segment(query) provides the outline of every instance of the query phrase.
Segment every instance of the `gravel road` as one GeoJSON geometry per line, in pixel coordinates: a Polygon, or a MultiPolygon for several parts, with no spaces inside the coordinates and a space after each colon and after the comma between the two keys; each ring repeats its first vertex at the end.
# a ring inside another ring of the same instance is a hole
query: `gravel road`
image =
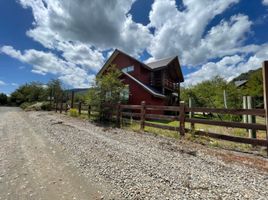
{"type": "Polygon", "coordinates": [[[100,127],[87,122],[51,112],[23,112],[15,108],[0,107],[0,199],[117,199],[257,199],[268,199],[268,160],[260,157],[218,149],[212,149],[182,140],[175,140],[147,134],[115,129],[100,127]]]}

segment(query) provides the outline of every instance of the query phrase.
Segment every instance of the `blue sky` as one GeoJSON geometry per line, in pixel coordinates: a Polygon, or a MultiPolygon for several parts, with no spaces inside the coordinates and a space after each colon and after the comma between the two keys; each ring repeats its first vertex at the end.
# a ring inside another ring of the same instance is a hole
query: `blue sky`
{"type": "Polygon", "coordinates": [[[181,63],[187,86],[192,85],[219,75],[229,81],[236,76],[251,69],[255,69],[261,66],[262,61],[268,59],[268,0],[176,0],[118,0],[111,2],[105,0],[77,1],[67,0],[63,1],[57,0],[0,0],[0,91],[9,94],[21,84],[32,81],[39,81],[45,83],[52,78],[59,78],[64,84],[66,88],[79,87],[88,87],[94,78],[95,73],[99,70],[107,58],[116,47],[145,62],[171,56],[178,55],[181,63]]]}

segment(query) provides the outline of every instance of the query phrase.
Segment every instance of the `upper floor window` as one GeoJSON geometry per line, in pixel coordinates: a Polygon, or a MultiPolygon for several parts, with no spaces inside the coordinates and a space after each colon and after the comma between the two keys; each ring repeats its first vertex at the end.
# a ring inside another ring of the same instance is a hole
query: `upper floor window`
{"type": "Polygon", "coordinates": [[[128,73],[134,71],[134,66],[129,66],[122,69],[122,71],[126,73],[128,73]]]}

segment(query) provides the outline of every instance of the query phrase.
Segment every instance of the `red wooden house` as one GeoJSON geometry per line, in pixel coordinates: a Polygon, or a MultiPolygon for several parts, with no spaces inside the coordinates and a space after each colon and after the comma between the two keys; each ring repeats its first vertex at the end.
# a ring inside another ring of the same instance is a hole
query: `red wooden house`
{"type": "Polygon", "coordinates": [[[124,96],[127,104],[135,105],[139,104],[143,101],[146,101],[146,104],[155,105],[178,105],[179,101],[180,91],[180,83],[184,81],[184,80],[179,62],[178,57],[174,57],[160,60],[153,62],[144,64],[136,59],[119,50],[115,50],[108,60],[106,62],[97,75],[99,76],[105,72],[109,66],[114,65],[120,69],[123,73],[121,77],[122,81],[128,86],[124,92],[124,96]]]}

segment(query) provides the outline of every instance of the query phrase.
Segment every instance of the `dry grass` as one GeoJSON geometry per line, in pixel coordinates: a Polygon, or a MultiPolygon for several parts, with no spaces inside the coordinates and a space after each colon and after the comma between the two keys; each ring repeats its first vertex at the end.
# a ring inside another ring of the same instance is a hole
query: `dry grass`
{"type": "MultiPolygon", "coordinates": [[[[248,152],[262,155],[266,155],[266,150],[262,147],[254,146],[247,144],[238,143],[221,140],[215,139],[208,137],[194,135],[194,133],[190,134],[186,134],[185,139],[197,143],[211,147],[216,148],[230,149],[237,151],[248,152]]],[[[199,130],[211,132],[216,133],[236,136],[241,137],[248,137],[248,132],[246,129],[236,128],[232,128],[216,126],[211,125],[199,124],[195,124],[195,130],[199,130]]],[[[157,135],[174,138],[177,139],[181,137],[177,131],[166,130],[158,128],[146,126],[144,131],[157,135]]],[[[140,122],[138,121],[127,119],[122,119],[122,128],[132,130],[140,132],[140,122]]],[[[148,122],[157,124],[170,126],[175,127],[179,127],[179,121],[163,121],[165,120],[159,121],[149,121],[148,122]]],[[[89,119],[87,111],[83,111],[78,117],[85,120],[96,121],[98,113],[92,113],[89,119]]],[[[257,131],[256,135],[258,139],[266,139],[266,131],[257,131]]],[[[256,117],[256,123],[265,124],[265,119],[261,117],[256,117]]],[[[190,128],[190,123],[185,123],[186,128],[190,128]]]]}
{"type": "MultiPolygon", "coordinates": [[[[222,140],[214,139],[209,137],[201,136],[194,135],[194,133],[189,133],[191,134],[186,134],[185,139],[190,141],[211,147],[215,148],[219,148],[232,150],[244,152],[252,153],[260,155],[266,155],[266,151],[264,147],[254,146],[247,144],[233,142],[222,140]]],[[[248,133],[246,129],[236,128],[231,128],[216,126],[200,124],[195,124],[195,130],[200,130],[212,132],[222,134],[231,135],[241,137],[248,137],[248,133]]],[[[176,139],[180,138],[179,132],[175,131],[166,130],[158,128],[146,126],[144,131],[147,132],[166,137],[176,138],[176,139]]],[[[129,129],[140,132],[140,122],[132,120],[124,119],[123,122],[123,128],[129,129]]],[[[176,127],[180,126],[178,121],[149,121],[152,123],[176,127]]],[[[257,139],[265,139],[266,135],[265,131],[257,131],[257,139]]],[[[264,118],[257,118],[257,123],[264,123],[264,118]]],[[[186,123],[186,128],[190,128],[190,123],[186,123]]]]}

